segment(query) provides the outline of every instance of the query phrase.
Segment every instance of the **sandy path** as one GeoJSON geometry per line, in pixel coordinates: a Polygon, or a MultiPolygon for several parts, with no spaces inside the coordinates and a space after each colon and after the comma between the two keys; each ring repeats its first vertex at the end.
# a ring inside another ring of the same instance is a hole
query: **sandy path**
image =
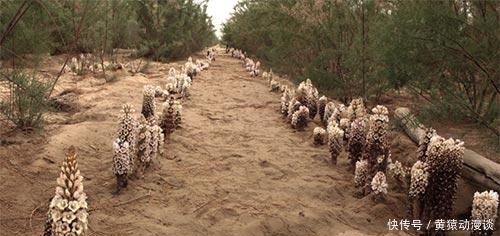
{"type": "MultiPolygon", "coordinates": [[[[91,235],[337,235],[343,233],[350,235],[384,235],[388,233],[386,224],[389,218],[404,219],[404,194],[391,192],[385,203],[375,203],[369,198],[359,199],[353,198],[352,174],[347,171],[347,160],[342,156],[337,167],[329,165],[329,154],[326,147],[316,147],[310,142],[314,122],[303,132],[295,132],[282,120],[278,111],[280,94],[270,93],[264,80],[247,76],[238,61],[226,56],[220,56],[210,69],[194,80],[190,99],[184,102],[184,125],[172,134],[166,145],[166,157],[158,158],[143,179],[133,179],[126,190],[119,195],[113,195],[115,180],[111,172],[111,143],[116,130],[118,113],[123,103],[130,102],[139,110],[142,99],[142,86],[146,84],[160,85],[162,77],[171,66],[164,64],[153,64],[153,73],[145,76],[127,76],[112,84],[91,87],[91,82],[64,82],[61,87],[77,86],[83,90],[78,101],[87,108],[70,117],[52,116],[51,132],[46,144],[41,143],[42,150],[32,149],[32,155],[25,159],[2,160],[0,174],[3,179],[0,184],[1,235],[30,235],[41,231],[47,206],[43,203],[52,196],[59,165],[63,157],[64,149],[71,145],[79,146],[80,153],[80,167],[85,178],[85,190],[89,196],[91,235]],[[20,195],[21,189],[29,189],[30,194],[20,195]],[[32,227],[27,223],[33,210],[32,227]],[[21,171],[13,166],[25,166],[21,171]],[[78,120],[69,123],[66,119],[78,120]],[[7,220],[16,216],[22,218],[7,220]]],[[[22,152],[30,143],[5,149],[0,154],[22,152]]]]}

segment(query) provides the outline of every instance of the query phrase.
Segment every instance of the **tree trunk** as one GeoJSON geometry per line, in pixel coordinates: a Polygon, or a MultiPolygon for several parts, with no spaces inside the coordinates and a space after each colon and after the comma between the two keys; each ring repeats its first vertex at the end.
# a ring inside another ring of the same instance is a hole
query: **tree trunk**
{"type": "MultiPolygon", "coordinates": [[[[465,149],[463,159],[464,163],[461,176],[469,179],[488,188],[496,191],[500,191],[500,164],[499,164],[488,159],[469,149],[465,149]]],[[[411,114],[409,109],[401,107],[395,110],[395,117],[397,121],[407,134],[414,142],[419,143],[421,137],[423,137],[425,127],[411,114]]]]}

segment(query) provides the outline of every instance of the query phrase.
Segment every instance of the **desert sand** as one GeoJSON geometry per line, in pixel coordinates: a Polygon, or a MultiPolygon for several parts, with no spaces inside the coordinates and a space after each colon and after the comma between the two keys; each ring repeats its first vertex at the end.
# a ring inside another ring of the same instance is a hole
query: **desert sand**
{"type": "MultiPolygon", "coordinates": [[[[78,147],[80,169],[85,178],[83,190],[87,193],[90,212],[89,235],[242,235],[247,236],[288,235],[415,235],[414,231],[388,231],[388,219],[406,219],[406,189],[389,179],[389,193],[385,200],[375,201],[368,197],[357,199],[353,185],[353,173],[349,171],[346,153],[342,153],[336,167],[331,164],[327,146],[317,146],[312,143],[312,130],[320,124],[318,119],[310,123],[305,131],[296,131],[279,115],[280,93],[271,93],[264,78],[250,78],[239,61],[226,55],[220,48],[219,55],[210,68],[194,79],[190,97],[183,102],[183,125],[166,140],[164,156],[158,156],[142,178],[131,178],[128,187],[115,196],[115,178],[111,170],[112,148],[121,107],[125,103],[131,103],[139,116],[142,99],[142,86],[149,84],[162,86],[165,75],[172,66],[179,67],[185,60],[169,64],[151,63],[150,73],[131,75],[127,72],[117,73],[118,80],[109,84],[95,78],[79,78],[66,73],[56,87],[56,94],[69,89],[79,109],[71,112],[52,112],[47,115],[47,124],[44,132],[35,134],[3,133],[9,142],[0,145],[0,235],[41,235],[49,200],[53,196],[60,165],[69,145],[78,147]]],[[[391,132],[393,160],[398,160],[410,167],[415,160],[416,146],[403,134],[395,128],[391,132]]],[[[475,188],[461,181],[456,210],[457,215],[464,212],[471,200],[475,188]]],[[[157,100],[157,113],[161,103],[157,100]]]]}

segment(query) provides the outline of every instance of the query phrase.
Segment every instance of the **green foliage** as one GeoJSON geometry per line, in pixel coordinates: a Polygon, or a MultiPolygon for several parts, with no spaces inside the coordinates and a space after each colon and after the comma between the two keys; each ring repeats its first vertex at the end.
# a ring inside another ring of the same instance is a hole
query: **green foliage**
{"type": "Polygon", "coordinates": [[[450,114],[462,117],[469,117],[478,121],[490,123],[500,115],[494,104],[498,104],[500,71],[497,69],[500,64],[500,35],[499,10],[500,2],[486,1],[471,1],[469,6],[460,6],[461,2],[439,1],[434,2],[424,1],[401,1],[389,27],[392,31],[386,35],[387,49],[384,59],[385,64],[394,70],[388,70],[388,76],[390,83],[396,86],[404,86],[411,87],[427,98],[437,107],[446,107],[450,114]]]}
{"type": "Polygon", "coordinates": [[[373,1],[367,1],[363,4],[359,1],[321,1],[303,0],[301,1],[242,1],[236,6],[234,16],[224,25],[222,41],[228,45],[240,48],[258,57],[263,60],[276,71],[286,73],[299,80],[309,78],[322,89],[332,92],[339,98],[346,101],[359,96],[379,95],[387,89],[387,84],[379,77],[382,66],[378,59],[378,50],[375,29],[382,27],[388,18],[378,12],[373,1]]]}
{"type": "Polygon", "coordinates": [[[500,62],[500,2],[475,0],[455,1],[424,1],[418,0],[390,1],[350,0],[343,1],[285,0],[268,1],[258,0],[242,0],[235,8],[234,14],[224,26],[222,42],[232,47],[241,49],[265,62],[275,71],[287,73],[297,80],[309,78],[322,90],[345,102],[357,96],[376,99],[389,89],[407,88],[426,100],[433,109],[446,118],[451,114],[458,119],[469,118],[488,125],[500,116],[498,105],[499,101],[500,73],[498,69],[500,62]]]}
{"type": "MultiPolygon", "coordinates": [[[[23,54],[58,53],[93,53],[101,57],[106,54],[112,54],[114,48],[134,48],[141,52],[140,56],[146,56],[161,60],[184,57],[209,45],[215,44],[217,40],[210,17],[206,14],[206,3],[192,0],[139,0],[135,1],[121,0],[98,1],[92,0],[55,0],[53,1],[28,1],[29,6],[5,41],[0,49],[0,59],[14,58],[23,54]]],[[[0,0],[0,29],[3,33],[24,1],[0,0]]]]}
{"type": "MultiPolygon", "coordinates": [[[[43,6],[38,1],[28,2],[29,6],[23,16],[18,22],[15,28],[10,33],[0,48],[0,59],[5,59],[15,57],[16,55],[27,54],[38,54],[50,52],[50,31],[45,27],[49,22],[49,17],[43,13],[43,6]]],[[[0,0],[0,36],[3,36],[10,22],[14,17],[22,5],[24,1],[16,1],[0,0]]]]}
{"type": "Polygon", "coordinates": [[[9,97],[5,100],[0,101],[0,113],[6,117],[15,124],[18,128],[25,129],[40,128],[43,121],[43,114],[46,110],[47,106],[47,94],[50,88],[49,84],[41,82],[31,75],[20,72],[14,72],[9,75],[2,75],[0,82],[6,82],[10,87],[10,92],[9,97]]]}
{"type": "Polygon", "coordinates": [[[160,1],[144,0],[134,1],[137,18],[141,29],[140,36],[142,40],[140,48],[138,51],[138,56],[144,56],[153,58],[155,60],[166,60],[184,57],[190,54],[216,42],[216,37],[210,17],[206,14],[206,5],[202,3],[197,3],[191,0],[160,1]]]}

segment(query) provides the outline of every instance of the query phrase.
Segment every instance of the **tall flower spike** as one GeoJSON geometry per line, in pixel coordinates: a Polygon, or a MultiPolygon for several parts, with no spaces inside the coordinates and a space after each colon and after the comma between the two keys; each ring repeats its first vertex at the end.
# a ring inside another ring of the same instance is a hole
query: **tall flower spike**
{"type": "Polygon", "coordinates": [[[291,124],[294,129],[303,130],[307,125],[307,120],[309,116],[309,109],[305,106],[300,106],[298,111],[294,112],[292,116],[291,124]]]}
{"type": "Polygon", "coordinates": [[[364,187],[367,178],[368,170],[368,165],[367,160],[360,160],[356,162],[356,164],[354,178],[354,183],[356,188],[363,187],[364,187]]]}
{"type": "Polygon", "coordinates": [[[177,101],[172,97],[171,97],[164,103],[163,104],[163,109],[162,113],[160,117],[160,125],[159,125],[165,135],[166,138],[168,136],[181,124],[182,120],[182,106],[179,101],[177,101]]]}
{"type": "Polygon", "coordinates": [[[420,161],[425,162],[427,158],[426,153],[430,140],[435,134],[436,136],[436,132],[435,130],[431,128],[427,128],[423,136],[420,140],[419,145],[417,151],[417,159],[420,161]]]}
{"type": "Polygon", "coordinates": [[[335,104],[332,102],[328,102],[325,106],[324,112],[322,120],[323,123],[326,127],[328,124],[328,122],[333,113],[336,108],[335,104]]]}
{"type": "Polygon", "coordinates": [[[145,87],[144,85],[143,96],[142,110],[141,112],[145,118],[149,120],[155,118],[155,99],[154,101],[155,95],[155,90],[154,86],[148,85],[146,85],[145,87]]]}
{"type": "Polygon", "coordinates": [[[179,100],[174,100],[174,104],[175,118],[174,125],[175,123],[175,128],[177,128],[181,125],[183,120],[182,111],[182,105],[179,100]]]}
{"type": "Polygon", "coordinates": [[[118,130],[117,134],[117,138],[123,142],[127,142],[128,144],[130,163],[134,163],[134,155],[136,151],[135,142],[136,144],[136,129],[138,124],[136,120],[133,116],[134,110],[130,104],[124,104],[122,107],[122,114],[120,118],[118,130]]]}
{"type": "Polygon", "coordinates": [[[427,166],[424,162],[418,161],[412,166],[411,171],[411,181],[409,191],[409,199],[414,200],[419,199],[423,199],[428,182],[429,173],[427,171],[427,166]]]}
{"type": "Polygon", "coordinates": [[[367,132],[367,122],[365,118],[361,117],[354,120],[351,124],[351,134],[348,140],[347,148],[348,154],[348,158],[353,169],[355,168],[355,163],[362,158],[363,150],[365,144],[367,132]]]}
{"type": "Polygon", "coordinates": [[[281,100],[281,114],[285,117],[289,116],[288,115],[288,110],[290,102],[292,99],[293,94],[294,92],[287,87],[286,86],[285,90],[282,95],[281,100]]]}
{"type": "Polygon", "coordinates": [[[327,133],[325,129],[321,127],[315,127],[313,131],[313,136],[314,144],[319,145],[324,145],[327,140],[327,133]]]}
{"type": "Polygon", "coordinates": [[[338,104],[337,106],[336,104],[333,110],[332,114],[329,119],[334,119],[338,124],[340,121],[340,120],[347,117],[346,110],[346,108],[344,104],[338,104]]]}
{"type": "Polygon", "coordinates": [[[288,108],[287,117],[288,121],[291,121],[292,117],[295,112],[299,110],[300,106],[302,106],[302,104],[294,97],[293,96],[289,103],[288,108]]]}
{"type": "Polygon", "coordinates": [[[364,102],[362,98],[356,98],[358,99],[353,99],[350,103],[347,109],[347,113],[348,117],[351,121],[355,119],[366,115],[366,109],[364,105],[364,102]]]}
{"type": "Polygon", "coordinates": [[[132,162],[133,158],[130,157],[134,155],[131,152],[129,143],[125,141],[119,140],[121,139],[116,139],[113,144],[114,155],[113,156],[113,162],[112,171],[116,177],[117,183],[117,192],[119,192],[121,188],[126,188],[128,184],[128,174],[132,173],[133,165],[134,163],[132,162]]]}
{"type": "Polygon", "coordinates": [[[423,205],[426,190],[428,183],[429,174],[427,170],[428,167],[426,163],[421,161],[418,161],[412,166],[410,176],[411,174],[410,185],[408,195],[408,204],[407,208],[410,216],[414,219],[421,219],[423,211],[423,205]]]}
{"type": "Polygon", "coordinates": [[[307,107],[309,111],[308,117],[313,120],[317,113],[318,107],[317,103],[319,98],[319,95],[317,90],[313,85],[310,79],[306,79],[306,80],[300,83],[296,91],[295,96],[297,100],[298,101],[302,104],[307,107]]]}
{"type": "Polygon", "coordinates": [[[154,124],[150,124],[149,130],[151,138],[149,145],[150,147],[150,159],[148,164],[148,166],[151,161],[151,160],[155,158],[160,151],[161,146],[162,142],[162,131],[160,127],[158,125],[154,124]]]}
{"type": "Polygon", "coordinates": [[[279,92],[280,86],[279,82],[275,81],[277,80],[271,79],[270,83],[269,87],[270,85],[270,91],[273,92],[279,92]]]}
{"type": "Polygon", "coordinates": [[[138,154],[141,167],[141,174],[143,174],[162,147],[161,144],[163,143],[162,132],[161,128],[157,125],[142,118],[139,128],[139,134],[138,145],[139,149],[138,154]]]}
{"type": "Polygon", "coordinates": [[[387,194],[387,189],[388,185],[386,179],[386,177],[384,173],[379,171],[376,174],[373,178],[371,182],[371,188],[372,190],[375,195],[383,195],[387,194]]]}
{"type": "Polygon", "coordinates": [[[432,215],[435,219],[450,219],[453,208],[454,199],[456,196],[459,174],[462,168],[464,150],[463,143],[459,140],[447,139],[447,140],[435,134],[430,140],[427,152],[427,158],[426,163],[428,166],[429,177],[425,197],[426,206],[429,206],[429,209],[432,215]]]}
{"type": "Polygon", "coordinates": [[[388,169],[389,172],[393,177],[395,179],[401,183],[404,181],[407,175],[407,171],[400,161],[396,161],[393,163],[389,164],[388,169]]]}
{"type": "Polygon", "coordinates": [[[338,127],[338,125],[333,121],[328,125],[327,129],[328,137],[328,145],[331,158],[332,162],[332,164],[336,165],[337,163],[337,158],[342,150],[343,145],[343,141],[344,131],[338,127]]]}
{"type": "Polygon", "coordinates": [[[51,231],[51,235],[55,236],[72,235],[86,235],[88,227],[88,206],[86,201],[87,197],[83,190],[83,177],[80,173],[76,159],[77,155],[76,150],[73,146],[71,146],[62,165],[60,174],[57,180],[57,185],[55,195],[50,202],[48,215],[51,227],[50,230],[46,229],[45,233],[51,231]]]}
{"type": "Polygon", "coordinates": [[[163,156],[164,152],[164,137],[162,128],[158,125],[155,125],[155,130],[154,134],[156,134],[157,146],[157,152],[161,155],[159,156],[163,156]]]}
{"type": "Polygon", "coordinates": [[[318,103],[318,114],[320,118],[320,119],[324,124],[325,120],[325,111],[326,105],[328,102],[328,100],[326,96],[323,96],[319,98],[318,103]]]}
{"type": "MultiPolygon", "coordinates": [[[[317,105],[318,98],[314,95],[309,95],[307,98],[307,100],[306,105],[309,111],[309,118],[313,120],[318,112],[318,103],[317,105]]],[[[317,91],[316,89],[315,91],[317,91]]]]}
{"type": "MultiPolygon", "coordinates": [[[[499,198],[499,194],[492,190],[488,191],[484,191],[483,193],[475,192],[472,205],[472,211],[471,220],[482,220],[485,224],[489,221],[493,229],[495,223],[498,216],[499,198]]],[[[473,231],[471,235],[493,235],[493,230],[484,230],[482,231],[473,231]]]]}
{"type": "MultiPolygon", "coordinates": [[[[379,170],[385,174],[389,163],[390,152],[389,148],[389,144],[387,138],[388,120],[387,113],[388,115],[387,108],[381,106],[377,106],[372,112],[369,119],[369,129],[366,137],[365,146],[363,152],[363,158],[367,159],[368,163],[368,169],[369,175],[368,179],[372,179],[379,170]]],[[[371,183],[366,183],[367,186],[371,183]]],[[[371,190],[368,187],[367,190],[371,190]]]]}

